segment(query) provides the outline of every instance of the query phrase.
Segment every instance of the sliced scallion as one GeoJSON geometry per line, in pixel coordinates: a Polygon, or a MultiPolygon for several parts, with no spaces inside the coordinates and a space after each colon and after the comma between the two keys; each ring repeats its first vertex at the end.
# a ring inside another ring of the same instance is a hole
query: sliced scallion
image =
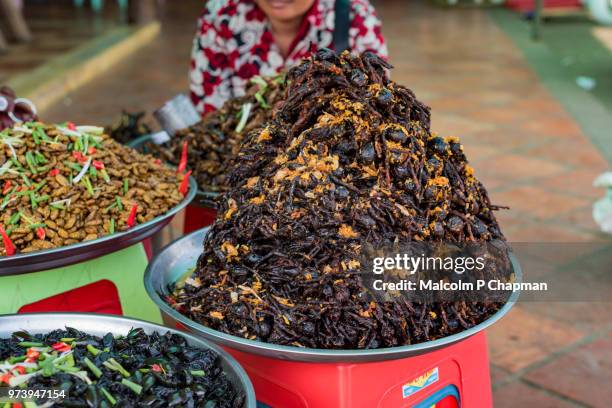
{"type": "Polygon", "coordinates": [[[44,344],[40,342],[36,342],[24,341],[18,343],[19,346],[27,348],[34,347],[43,347],[44,345],[44,344]]]}
{"type": "Polygon", "coordinates": [[[93,187],[90,180],[88,176],[84,176],[82,179],[83,183],[87,190],[90,195],[91,196],[93,197],[94,196],[94,192],[93,187]]]}
{"type": "Polygon", "coordinates": [[[126,379],[122,379],[121,383],[130,389],[135,393],[139,395],[141,394],[142,390],[142,386],[139,385],[133,382],[126,379]]]}
{"type": "Polygon", "coordinates": [[[98,349],[90,344],[89,343],[86,347],[89,352],[94,356],[96,356],[102,352],[102,351],[98,349]]]}
{"type": "Polygon", "coordinates": [[[12,225],[16,224],[18,223],[21,217],[21,213],[19,212],[15,212],[17,213],[13,214],[9,220],[9,224],[12,225]]]}
{"type": "Polygon", "coordinates": [[[105,398],[107,399],[112,406],[116,405],[117,401],[104,387],[100,387],[100,389],[105,398]]]}
{"type": "Polygon", "coordinates": [[[87,366],[90,371],[98,378],[99,378],[102,376],[102,372],[89,358],[85,357],[83,360],[83,361],[87,366]]]}
{"type": "Polygon", "coordinates": [[[241,133],[246,125],[249,117],[252,106],[252,103],[245,103],[242,107],[240,115],[240,120],[238,124],[235,129],[236,133],[241,133]]]}

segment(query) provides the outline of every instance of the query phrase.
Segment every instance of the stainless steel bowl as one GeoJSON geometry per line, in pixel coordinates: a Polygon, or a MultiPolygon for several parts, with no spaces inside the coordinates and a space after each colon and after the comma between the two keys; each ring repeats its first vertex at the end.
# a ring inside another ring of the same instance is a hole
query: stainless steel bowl
{"type": "MultiPolygon", "coordinates": [[[[202,245],[209,228],[203,228],[175,241],[162,250],[149,264],[145,273],[145,287],[150,297],[159,307],[166,323],[180,323],[191,332],[218,344],[245,352],[283,360],[314,362],[369,362],[403,358],[423,354],[450,345],[473,335],[493,324],[506,314],[518,299],[519,293],[514,291],[507,303],[497,312],[488,319],[480,324],[462,332],[436,340],[407,346],[366,350],[333,350],[292,347],[250,340],[217,331],[193,321],[178,312],[167,304],[162,297],[169,294],[169,289],[189,270],[195,266],[198,258],[202,251],[202,245]]],[[[522,278],[520,266],[515,257],[511,256],[516,281],[520,282],[522,278]]]]}
{"type": "Polygon", "coordinates": [[[70,265],[106,255],[137,243],[155,234],[171,221],[173,217],[193,200],[197,191],[197,184],[194,178],[190,176],[189,185],[189,191],[183,200],[176,206],[165,213],[145,223],[137,225],[129,230],[102,237],[94,240],[77,243],[72,245],[26,253],[0,257],[0,276],[21,274],[31,272],[36,272],[70,265]]]}
{"type": "Polygon", "coordinates": [[[256,402],[254,389],[246,373],[236,360],[219,347],[193,335],[144,321],[108,315],[72,313],[37,313],[35,314],[26,314],[4,315],[0,316],[0,337],[7,338],[14,332],[20,330],[26,330],[32,334],[45,333],[66,327],[72,327],[92,335],[103,336],[107,333],[111,333],[115,335],[126,335],[133,328],[142,328],[148,334],[155,332],[164,333],[168,331],[183,336],[187,341],[189,345],[204,349],[211,349],[220,356],[219,362],[221,367],[237,390],[245,395],[245,401],[244,408],[256,408],[256,402]]]}

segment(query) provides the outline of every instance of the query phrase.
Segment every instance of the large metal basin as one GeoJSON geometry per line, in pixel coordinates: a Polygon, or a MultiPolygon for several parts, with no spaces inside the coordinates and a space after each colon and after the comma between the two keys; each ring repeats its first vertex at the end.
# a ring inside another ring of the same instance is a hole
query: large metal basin
{"type": "MultiPolygon", "coordinates": [[[[480,332],[500,319],[510,310],[518,298],[519,292],[514,292],[507,303],[495,314],[480,324],[462,332],[433,341],[406,346],[366,350],[338,350],[314,349],[280,345],[250,340],[217,331],[193,321],[178,312],[167,304],[162,297],[169,294],[169,288],[183,277],[187,271],[194,267],[198,258],[202,251],[203,243],[209,228],[203,228],[175,241],[162,250],[149,264],[145,273],[145,288],[151,298],[159,307],[167,323],[179,323],[189,331],[216,343],[233,349],[276,359],[311,362],[369,362],[403,358],[423,354],[455,343],[480,332]]],[[[516,281],[520,282],[522,278],[520,266],[515,257],[511,255],[516,281]]]]}
{"type": "Polygon", "coordinates": [[[21,314],[0,316],[0,337],[7,338],[14,332],[20,330],[26,330],[32,334],[45,333],[68,326],[96,336],[102,336],[109,332],[115,335],[126,335],[131,328],[142,328],[148,334],[155,332],[164,333],[168,331],[184,336],[189,345],[204,349],[212,349],[220,356],[219,364],[237,390],[245,395],[244,408],[256,408],[256,401],[253,387],[246,373],[233,357],[215,345],[207,341],[184,332],[179,331],[144,321],[108,315],[71,313],[38,313],[36,314],[21,314]]]}
{"type": "Polygon", "coordinates": [[[102,237],[94,240],[76,243],[71,245],[9,256],[0,256],[0,276],[20,274],[31,272],[36,272],[74,264],[102,256],[122,249],[142,241],[158,232],[171,221],[173,217],[193,200],[197,191],[197,184],[194,178],[190,176],[189,185],[189,192],[179,204],[164,214],[142,224],[137,225],[129,230],[102,237]]]}

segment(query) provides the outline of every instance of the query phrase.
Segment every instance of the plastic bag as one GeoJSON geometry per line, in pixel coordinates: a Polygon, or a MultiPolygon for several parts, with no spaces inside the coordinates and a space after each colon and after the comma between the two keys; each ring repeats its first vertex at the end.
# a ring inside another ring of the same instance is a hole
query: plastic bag
{"type": "Polygon", "coordinates": [[[593,184],[596,187],[603,187],[607,189],[606,196],[594,203],[593,208],[593,218],[600,227],[600,229],[604,232],[612,234],[612,172],[606,172],[596,178],[593,184]]]}

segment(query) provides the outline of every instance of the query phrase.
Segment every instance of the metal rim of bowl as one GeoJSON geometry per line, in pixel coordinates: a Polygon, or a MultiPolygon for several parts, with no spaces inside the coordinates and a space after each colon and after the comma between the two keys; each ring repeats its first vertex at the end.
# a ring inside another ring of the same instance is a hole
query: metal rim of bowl
{"type": "MultiPolygon", "coordinates": [[[[311,362],[344,362],[377,361],[407,357],[435,350],[450,345],[474,335],[490,326],[502,318],[517,302],[520,292],[516,291],[511,294],[507,302],[494,314],[479,324],[461,332],[435,340],[411,345],[388,348],[347,350],[341,349],[324,349],[304,348],[267,343],[243,338],[221,332],[200,324],[186,317],[168,305],[160,296],[152,281],[154,268],[156,264],[164,255],[167,250],[174,245],[180,246],[182,241],[186,241],[195,236],[204,233],[204,239],[209,230],[208,226],[180,238],[166,246],[151,260],[146,269],[144,278],[145,288],[149,296],[164,314],[185,326],[193,333],[204,337],[209,340],[237,350],[259,355],[269,356],[275,354],[289,360],[311,362]]],[[[509,257],[511,261],[516,282],[522,282],[522,272],[519,262],[511,251],[509,257]]]]}
{"type": "MultiPolygon", "coordinates": [[[[24,263],[28,260],[36,258],[44,259],[49,256],[59,257],[63,253],[68,253],[89,247],[97,246],[114,241],[120,241],[128,238],[133,235],[137,235],[139,232],[148,230],[165,221],[170,219],[189,204],[195,198],[197,189],[197,181],[192,177],[189,178],[189,191],[182,201],[165,213],[151,220],[125,231],[103,236],[94,240],[79,242],[74,244],[48,249],[26,253],[22,253],[9,256],[0,256],[0,271],[4,264],[24,263]]],[[[16,274],[34,272],[39,270],[34,270],[30,271],[27,266],[23,266],[25,272],[16,272],[10,274],[16,274]]],[[[59,267],[69,265],[69,262],[65,263],[59,262],[55,267],[59,267]]],[[[116,250],[124,248],[124,247],[114,249],[116,250]]],[[[114,251],[109,251],[105,253],[110,253],[114,251]]],[[[71,259],[67,255],[66,259],[71,259]]],[[[1,277],[5,273],[0,273],[1,277]]]]}
{"type": "Polygon", "coordinates": [[[106,326],[121,325],[121,329],[142,328],[148,333],[155,332],[163,333],[168,332],[179,335],[187,339],[189,343],[199,348],[211,349],[218,354],[221,360],[227,364],[240,384],[245,395],[245,408],[253,408],[257,405],[253,386],[244,368],[228,353],[217,345],[205,339],[186,332],[138,319],[106,314],[96,314],[65,312],[59,313],[33,313],[0,315],[0,336],[7,334],[8,328],[13,327],[8,334],[25,327],[19,327],[19,321],[36,320],[44,322],[35,329],[28,329],[32,334],[42,333],[68,326],[89,334],[87,330],[78,327],[79,321],[83,326],[85,321],[92,325],[92,321],[102,322],[104,325],[100,331],[110,332],[114,334],[126,334],[118,330],[114,331],[105,329],[106,326]]]}

